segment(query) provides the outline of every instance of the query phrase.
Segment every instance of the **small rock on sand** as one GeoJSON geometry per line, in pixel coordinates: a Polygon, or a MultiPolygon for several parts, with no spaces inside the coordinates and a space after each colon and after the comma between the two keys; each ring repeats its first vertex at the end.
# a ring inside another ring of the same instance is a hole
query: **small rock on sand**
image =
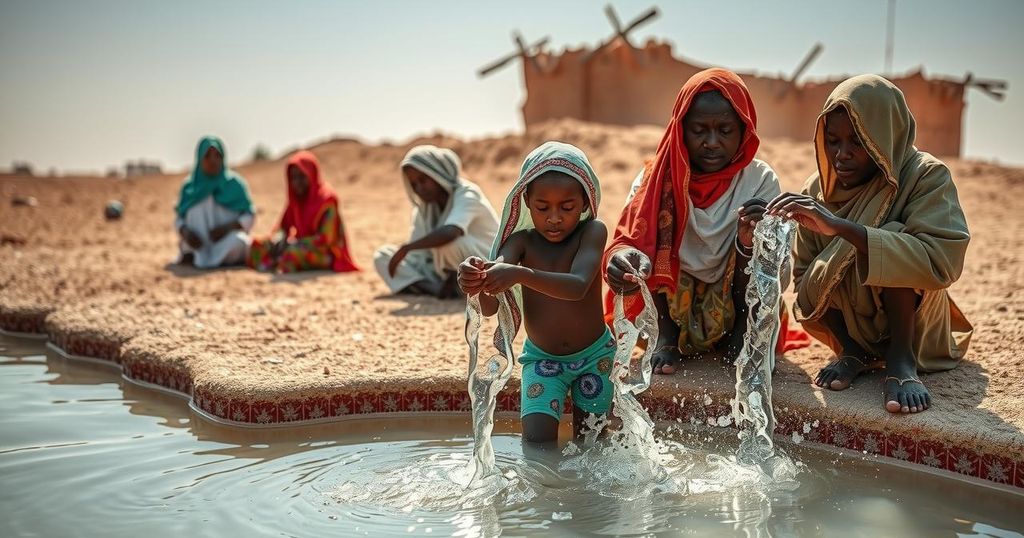
{"type": "Polygon", "coordinates": [[[11,201],[12,206],[19,206],[34,207],[38,206],[38,201],[34,196],[29,196],[15,195],[11,201]]]}
{"type": "Polygon", "coordinates": [[[117,200],[109,200],[106,204],[104,211],[104,215],[107,220],[119,220],[123,215],[124,211],[124,207],[123,203],[117,200]]]}

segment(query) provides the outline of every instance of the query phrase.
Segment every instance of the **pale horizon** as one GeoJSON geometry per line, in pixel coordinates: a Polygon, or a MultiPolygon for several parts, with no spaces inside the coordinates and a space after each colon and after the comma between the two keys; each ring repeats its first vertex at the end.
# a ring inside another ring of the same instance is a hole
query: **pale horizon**
{"type": "MultiPolygon", "coordinates": [[[[525,96],[518,60],[483,80],[476,77],[477,68],[512,50],[510,31],[519,29],[529,42],[550,34],[550,50],[595,45],[612,33],[600,3],[577,1],[464,4],[455,2],[418,3],[387,1],[365,5],[317,0],[287,6],[272,1],[202,3],[113,0],[85,3],[66,0],[4,1],[0,6],[0,126],[0,169],[8,169],[15,160],[29,162],[38,175],[56,167],[61,173],[101,173],[135,159],[159,162],[166,171],[179,171],[191,164],[195,142],[206,133],[224,138],[231,163],[248,160],[257,144],[267,147],[275,158],[287,150],[342,135],[376,144],[440,132],[468,139],[523,131],[520,106],[525,96]]],[[[772,75],[791,72],[816,41],[825,44],[824,52],[801,79],[807,81],[868,72],[883,73],[887,0],[871,0],[851,9],[805,1],[774,5],[752,2],[706,5],[688,2],[658,4],[662,17],[634,33],[635,45],[654,38],[671,42],[675,56],[695,62],[772,75]]],[[[897,0],[893,74],[924,68],[926,75],[962,78],[966,74],[1008,81],[1007,98],[999,103],[975,89],[967,89],[963,136],[963,157],[1024,165],[1024,150],[1017,141],[1016,126],[1024,120],[1024,65],[1013,56],[1024,47],[1024,3],[992,0],[977,2],[897,0]]],[[[630,0],[612,3],[625,21],[656,3],[630,0]]]]}

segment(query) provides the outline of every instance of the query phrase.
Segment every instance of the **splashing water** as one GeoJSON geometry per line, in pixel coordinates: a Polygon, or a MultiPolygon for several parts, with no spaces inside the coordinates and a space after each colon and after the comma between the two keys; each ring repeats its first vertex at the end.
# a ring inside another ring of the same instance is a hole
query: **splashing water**
{"type": "MultiPolygon", "coordinates": [[[[649,289],[644,285],[640,286],[644,307],[634,323],[625,318],[622,295],[615,296],[613,326],[616,337],[616,350],[610,379],[613,385],[612,413],[619,423],[611,429],[607,438],[598,443],[598,436],[610,422],[606,417],[592,416],[585,421],[587,429],[581,444],[569,443],[563,452],[564,459],[559,466],[560,471],[576,472],[584,489],[598,492],[602,495],[632,501],[648,497],[655,492],[683,492],[686,487],[679,473],[670,472],[669,465],[679,472],[678,461],[671,452],[686,452],[682,445],[665,443],[655,438],[654,423],[636,397],[650,387],[652,375],[651,361],[658,336],[657,313],[649,289]],[[641,338],[649,342],[631,375],[631,360],[634,349],[641,338]]],[[[640,275],[634,273],[637,281],[641,281],[640,275]]]]}
{"type": "Polygon", "coordinates": [[[733,417],[739,429],[740,446],[737,451],[737,461],[743,464],[760,467],[769,477],[778,480],[790,478],[794,468],[788,458],[777,453],[772,440],[775,424],[772,402],[772,374],[780,324],[781,294],[788,281],[791,266],[790,251],[795,231],[795,223],[773,216],[767,216],[755,226],[753,254],[745,271],[751,276],[744,296],[748,307],[748,323],[741,352],[736,361],[736,395],[733,401],[733,417]]]}
{"type": "MultiPolygon", "coordinates": [[[[616,295],[614,303],[614,315],[613,328],[616,335],[616,350],[610,379],[614,387],[612,404],[613,414],[623,422],[615,436],[624,444],[654,445],[655,441],[653,433],[654,423],[635,397],[650,388],[652,373],[651,363],[654,346],[648,344],[639,361],[639,375],[630,378],[630,369],[632,354],[640,337],[653,344],[658,336],[657,315],[650,292],[646,286],[640,286],[644,307],[634,324],[624,316],[623,295],[616,295]]],[[[603,417],[591,417],[587,419],[587,430],[583,446],[592,446],[608,421],[603,417]]],[[[641,277],[634,273],[638,281],[641,277]]]]}
{"type": "MultiPolygon", "coordinates": [[[[640,337],[651,343],[658,339],[657,313],[647,286],[640,286],[645,307],[634,323],[625,318],[621,295],[616,297],[614,327],[617,342],[611,377],[613,385],[613,412],[622,424],[611,435],[608,443],[598,443],[598,437],[609,423],[608,417],[591,415],[586,421],[585,436],[580,447],[570,442],[563,455],[571,457],[559,468],[578,471],[599,481],[635,485],[639,483],[664,482],[667,474],[660,462],[667,449],[655,439],[653,422],[636,397],[649,388],[652,374],[651,362],[654,346],[648,345],[639,362],[638,374],[630,376],[631,355],[640,337]]],[[[479,361],[479,333],[483,318],[478,297],[468,297],[466,335],[470,356],[469,375],[469,389],[472,405],[474,433],[474,473],[471,483],[501,475],[496,467],[491,438],[496,398],[509,379],[512,368],[511,329],[513,320],[506,295],[498,295],[498,325],[493,343],[498,351],[486,361],[479,361]]]]}
{"type": "Polygon", "coordinates": [[[478,295],[467,297],[467,317],[465,336],[469,349],[469,366],[468,389],[471,400],[474,436],[473,482],[498,475],[491,438],[494,425],[494,414],[498,395],[511,376],[513,368],[511,341],[513,318],[506,294],[498,295],[498,325],[494,340],[497,351],[484,362],[478,360],[479,349],[478,338],[483,316],[478,295]]]}
{"type": "MultiPolygon", "coordinates": [[[[617,343],[611,378],[614,387],[613,398],[613,412],[621,422],[621,426],[613,438],[619,445],[636,447],[642,457],[635,462],[648,465],[647,474],[653,478],[665,472],[656,464],[656,442],[653,431],[654,423],[636,398],[650,387],[652,375],[651,361],[658,336],[657,314],[650,291],[646,285],[640,285],[644,306],[642,312],[637,316],[635,325],[624,316],[623,295],[616,295],[614,303],[614,327],[617,343]],[[649,342],[640,358],[638,375],[630,377],[631,355],[640,337],[649,342]]],[[[640,275],[634,272],[634,277],[640,282],[640,275]]]]}
{"type": "Polygon", "coordinates": [[[513,368],[511,340],[513,317],[509,302],[509,294],[500,294],[498,298],[498,325],[493,340],[496,351],[484,361],[479,360],[479,335],[483,318],[479,297],[474,295],[467,299],[465,335],[469,350],[468,390],[471,400],[474,439],[472,459],[463,454],[435,454],[391,468],[380,469],[368,480],[349,480],[327,493],[332,499],[348,502],[369,502],[401,511],[486,509],[492,515],[489,535],[500,532],[494,507],[525,503],[537,495],[530,481],[524,479],[513,468],[503,473],[498,469],[491,438],[498,395],[510,378],[513,368]]]}
{"type": "MultiPolygon", "coordinates": [[[[656,343],[658,336],[657,312],[648,288],[640,286],[644,308],[634,323],[625,318],[622,297],[616,296],[613,326],[617,343],[611,378],[614,388],[612,413],[618,422],[603,440],[599,435],[610,422],[607,417],[590,416],[584,439],[568,443],[552,469],[532,459],[504,461],[500,470],[492,443],[497,396],[510,379],[513,367],[511,295],[498,295],[497,327],[493,340],[494,353],[485,360],[479,360],[479,337],[483,316],[478,296],[467,299],[466,338],[470,353],[468,387],[471,399],[474,438],[472,458],[464,454],[438,454],[378,470],[372,476],[346,482],[327,494],[336,501],[369,503],[402,512],[414,511],[483,510],[489,535],[500,533],[494,506],[526,506],[561,491],[585,492],[625,503],[649,503],[663,495],[703,496],[735,490],[765,506],[772,491],[795,489],[797,465],[771,446],[772,417],[771,412],[770,367],[778,320],[768,330],[753,322],[749,327],[761,327],[758,334],[750,333],[737,367],[737,389],[747,404],[733,409],[742,419],[741,447],[736,457],[696,452],[676,440],[655,438],[654,423],[636,398],[651,387],[653,345],[648,345],[636,364],[631,359],[639,338],[656,343]],[[759,342],[768,333],[768,343],[759,342]]],[[[762,305],[778,304],[780,268],[758,261],[750,267],[766,274],[751,280],[762,286],[748,291],[748,297],[760,297],[762,305]]],[[[762,228],[755,251],[783,252],[789,244],[791,230],[787,227],[778,239],[779,229],[762,228]]],[[[778,313],[771,307],[751,318],[761,323],[778,313]]],[[[560,512],[553,519],[570,517],[560,512]]]]}

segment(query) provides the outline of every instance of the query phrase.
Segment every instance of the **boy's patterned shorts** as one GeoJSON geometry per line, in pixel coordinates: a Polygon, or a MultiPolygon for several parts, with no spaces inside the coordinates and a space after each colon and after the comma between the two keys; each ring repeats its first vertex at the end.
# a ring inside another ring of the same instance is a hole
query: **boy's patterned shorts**
{"type": "Polygon", "coordinates": [[[519,361],[523,365],[521,395],[521,417],[534,413],[544,413],[557,419],[561,417],[567,392],[571,390],[573,405],[581,410],[599,415],[608,413],[612,399],[613,387],[610,378],[615,352],[615,340],[607,328],[605,333],[589,347],[574,354],[558,356],[544,352],[527,339],[519,361]]]}

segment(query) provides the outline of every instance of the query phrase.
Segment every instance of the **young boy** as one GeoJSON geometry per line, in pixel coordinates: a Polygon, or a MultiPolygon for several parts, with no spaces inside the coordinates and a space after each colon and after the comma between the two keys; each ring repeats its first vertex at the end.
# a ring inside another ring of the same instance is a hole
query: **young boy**
{"type": "Polygon", "coordinates": [[[512,289],[517,301],[509,306],[515,310],[521,309],[528,337],[519,360],[522,364],[521,411],[524,442],[550,448],[556,441],[566,393],[572,391],[574,435],[579,436],[587,413],[602,415],[609,411],[613,388],[609,379],[616,343],[604,322],[601,293],[600,262],[607,235],[606,225],[595,217],[601,199],[598,178],[581,149],[559,142],[547,142],[530,153],[522,167],[520,177],[506,199],[500,228],[491,251],[492,263],[472,256],[459,265],[459,285],[468,296],[479,295],[484,315],[491,316],[499,309],[495,296],[512,289]],[[524,203],[530,215],[521,210],[524,203]]]}

